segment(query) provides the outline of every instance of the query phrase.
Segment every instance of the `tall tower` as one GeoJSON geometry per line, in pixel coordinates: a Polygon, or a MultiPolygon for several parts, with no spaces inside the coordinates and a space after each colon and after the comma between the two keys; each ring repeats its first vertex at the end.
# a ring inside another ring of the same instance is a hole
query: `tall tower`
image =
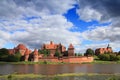
{"type": "Polygon", "coordinates": [[[74,56],[74,48],[72,44],[70,44],[68,50],[68,56],[74,56]]]}
{"type": "Polygon", "coordinates": [[[33,53],[34,55],[34,62],[38,62],[38,52],[36,48],[33,53]]]}
{"type": "Polygon", "coordinates": [[[110,47],[109,43],[107,47],[107,52],[108,52],[112,53],[113,51],[112,52],[112,47],[110,47]]]}

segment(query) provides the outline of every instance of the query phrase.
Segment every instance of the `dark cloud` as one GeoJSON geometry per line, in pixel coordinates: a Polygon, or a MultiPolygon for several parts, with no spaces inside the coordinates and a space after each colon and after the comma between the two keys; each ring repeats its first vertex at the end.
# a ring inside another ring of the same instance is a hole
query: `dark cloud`
{"type": "Polygon", "coordinates": [[[0,0],[0,17],[5,19],[8,18],[18,18],[22,16],[40,16],[42,14],[63,14],[65,13],[70,9],[74,7],[75,1],[73,0],[0,0]],[[61,5],[62,3],[62,7],[61,5]]]}
{"type": "Polygon", "coordinates": [[[79,2],[80,8],[84,8],[88,6],[89,7],[99,12],[103,15],[101,18],[101,20],[108,19],[115,17],[119,17],[120,15],[120,0],[79,0],[79,2]]]}

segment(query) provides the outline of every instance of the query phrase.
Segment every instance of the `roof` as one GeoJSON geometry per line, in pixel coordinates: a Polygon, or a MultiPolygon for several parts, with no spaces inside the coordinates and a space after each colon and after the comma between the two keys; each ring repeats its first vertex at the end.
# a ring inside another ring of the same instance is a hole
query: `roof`
{"type": "Polygon", "coordinates": [[[54,44],[51,40],[49,44],[46,44],[44,45],[46,49],[56,49],[57,48],[57,44],[54,44]]]}
{"type": "Polygon", "coordinates": [[[29,55],[30,51],[27,49],[26,48],[25,55],[29,55]]]}
{"type": "Polygon", "coordinates": [[[24,44],[20,44],[15,48],[20,49],[26,49],[26,46],[24,44]]]}
{"type": "Polygon", "coordinates": [[[36,55],[38,55],[38,53],[37,49],[35,49],[33,54],[36,55]]]}
{"type": "Polygon", "coordinates": [[[70,43],[69,48],[74,48],[72,44],[71,45],[70,43]]]}

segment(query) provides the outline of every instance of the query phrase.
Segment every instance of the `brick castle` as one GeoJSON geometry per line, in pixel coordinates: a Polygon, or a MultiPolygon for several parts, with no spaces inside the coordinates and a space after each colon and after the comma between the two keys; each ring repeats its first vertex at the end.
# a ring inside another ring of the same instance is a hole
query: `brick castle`
{"type": "Polygon", "coordinates": [[[105,48],[99,48],[95,50],[95,54],[97,55],[107,53],[112,53],[113,52],[112,47],[109,46],[109,43],[108,46],[105,48]]]}
{"type": "Polygon", "coordinates": [[[88,57],[84,56],[80,57],[76,57],[74,54],[74,47],[71,43],[69,46],[67,50],[66,51],[66,47],[60,43],[61,44],[56,44],[51,41],[50,42],[49,44],[43,44],[41,48],[39,50],[35,49],[33,50],[35,51],[32,51],[25,46],[24,44],[20,44],[16,47],[12,49],[9,49],[9,54],[10,54],[12,55],[17,53],[18,52],[21,54],[24,59],[22,60],[26,61],[30,61],[28,60],[36,62],[41,61],[45,61],[45,60],[53,62],[62,62],[75,63],[90,62],[94,61],[93,60],[93,57],[88,57]],[[41,52],[43,51],[45,50],[49,51],[49,54],[46,58],[45,55],[41,52]],[[60,52],[60,56],[58,57],[55,56],[56,50],[59,54],[60,52]]]}

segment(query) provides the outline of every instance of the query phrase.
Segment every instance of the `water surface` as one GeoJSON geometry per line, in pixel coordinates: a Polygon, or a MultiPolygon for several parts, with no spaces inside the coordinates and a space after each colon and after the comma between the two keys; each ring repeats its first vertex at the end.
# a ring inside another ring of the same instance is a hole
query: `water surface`
{"type": "Polygon", "coordinates": [[[5,74],[15,73],[16,72],[21,74],[25,74],[29,73],[29,74],[33,73],[36,74],[51,75],[57,74],[68,73],[108,73],[113,74],[120,73],[120,64],[53,64],[55,65],[47,64],[31,64],[33,65],[27,64],[0,64],[0,74],[4,75],[5,74]]]}

